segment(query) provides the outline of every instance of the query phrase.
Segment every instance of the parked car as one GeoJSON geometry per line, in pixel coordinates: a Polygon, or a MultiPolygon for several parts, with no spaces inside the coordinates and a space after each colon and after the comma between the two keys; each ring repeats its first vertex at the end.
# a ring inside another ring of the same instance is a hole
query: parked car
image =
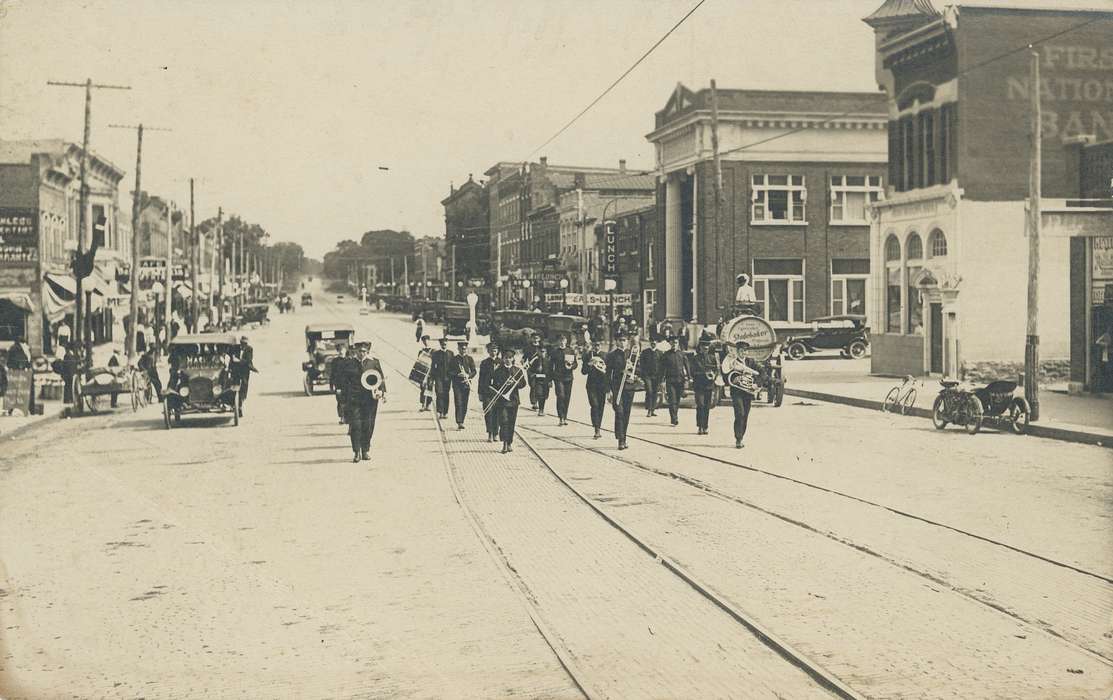
{"type": "Polygon", "coordinates": [[[339,303],[343,303],[345,299],[345,295],[341,294],[337,296],[336,301],[339,305],[339,303]]]}
{"type": "Polygon", "coordinates": [[[466,302],[445,301],[439,303],[444,324],[444,331],[446,336],[455,337],[461,337],[470,339],[470,330],[467,325],[470,320],[470,308],[466,302]]]}
{"type": "Polygon", "coordinates": [[[583,344],[584,332],[588,323],[587,319],[581,316],[566,314],[551,314],[546,317],[543,332],[543,343],[555,345],[560,337],[568,338],[569,347],[575,347],[583,344]]]}
{"type": "Polygon", "coordinates": [[[814,319],[811,333],[792,337],[786,341],[785,352],[789,359],[800,360],[809,354],[827,350],[838,350],[841,357],[857,359],[865,357],[869,350],[869,338],[864,316],[856,315],[835,315],[814,319]]]}
{"type": "Polygon", "coordinates": [[[491,340],[500,346],[521,348],[531,344],[531,338],[535,335],[544,334],[547,313],[524,310],[500,310],[494,312],[491,340]]]}
{"type": "Polygon", "coordinates": [[[309,292],[304,292],[301,297],[301,306],[313,306],[313,301],[312,294],[309,292]]]}

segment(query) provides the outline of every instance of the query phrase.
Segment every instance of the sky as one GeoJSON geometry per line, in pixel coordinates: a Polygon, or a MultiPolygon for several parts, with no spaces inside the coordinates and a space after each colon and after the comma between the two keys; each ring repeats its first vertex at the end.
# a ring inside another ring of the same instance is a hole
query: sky
{"type": "Polygon", "coordinates": [[[188,178],[195,178],[197,221],[215,215],[218,205],[266,228],[274,240],[293,240],[318,259],[339,241],[381,228],[406,229],[418,236],[444,236],[442,199],[472,173],[478,180],[493,163],[548,157],[549,163],[616,167],[620,157],[632,168],[653,169],[654,153],[645,136],[678,82],[698,90],[714,78],[720,88],[815,90],[875,90],[872,30],[861,22],[882,0],[709,0],[595,107],[543,151],[533,152],[598,95],[696,4],[697,0],[402,0],[357,2],[345,0],[0,0],[0,139],[65,138],[81,143],[83,91],[47,86],[47,80],[130,85],[130,91],[93,91],[91,147],[127,173],[120,189],[122,209],[134,184],[135,131],[108,129],[107,124],[139,124],[172,130],[144,132],[143,189],[188,206],[188,178]]]}

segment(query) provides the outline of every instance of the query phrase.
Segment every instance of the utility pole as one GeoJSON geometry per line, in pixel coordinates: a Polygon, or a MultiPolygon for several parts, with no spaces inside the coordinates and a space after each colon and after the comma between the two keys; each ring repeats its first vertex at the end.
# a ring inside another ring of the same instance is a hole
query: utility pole
{"type": "Polygon", "coordinates": [[[216,268],[217,260],[217,238],[218,232],[215,230],[209,233],[207,237],[210,243],[210,266],[208,280],[209,291],[208,304],[210,317],[210,321],[216,316],[213,316],[216,307],[214,306],[217,277],[217,272],[216,268]]]}
{"type": "Polygon", "coordinates": [[[241,226],[237,232],[239,255],[237,266],[237,275],[239,282],[237,301],[238,309],[237,318],[242,320],[244,302],[246,301],[246,292],[244,274],[245,267],[244,252],[243,227],[241,226]]]}
{"type": "MultiPolygon", "coordinates": [[[[91,89],[108,89],[131,90],[130,86],[123,86],[92,83],[90,78],[83,83],[55,81],[46,81],[49,86],[77,87],[85,89],[84,122],[82,150],[80,167],[79,218],[77,237],[77,260],[83,259],[85,251],[85,242],[87,222],[88,190],[87,180],[89,144],[91,132],[91,89]]],[[[83,363],[87,368],[91,363],[92,343],[86,328],[89,324],[84,303],[83,277],[75,267],[73,271],[75,279],[75,316],[74,343],[83,349],[83,363]]],[[[78,413],[82,413],[82,406],[79,401],[76,405],[78,413]]]]}
{"type": "Polygon", "coordinates": [[[192,325],[189,332],[196,332],[198,326],[199,304],[198,268],[201,263],[201,251],[195,225],[194,178],[190,177],[190,216],[191,274],[192,295],[191,300],[191,313],[192,325]]]}
{"type": "MultiPolygon", "coordinates": [[[[711,125],[711,138],[715,173],[714,188],[715,201],[714,206],[714,218],[716,249],[718,249],[718,242],[724,238],[722,231],[722,211],[724,202],[721,158],[720,160],[719,137],[718,101],[715,79],[710,79],[712,120],[711,125]]],[[[718,305],[719,297],[718,282],[716,273],[715,302],[718,305]]],[[[695,277],[693,275],[693,286],[698,287],[695,277]]],[[[696,295],[693,291],[693,301],[696,295]]]]}
{"type": "Polygon", "coordinates": [[[451,246],[451,267],[452,271],[450,283],[451,285],[451,299],[456,300],[457,288],[456,283],[457,279],[456,270],[456,245],[454,242],[451,246]]]}
{"type": "Polygon", "coordinates": [[[223,332],[224,328],[225,284],[225,252],[222,217],[222,207],[218,207],[217,238],[217,248],[219,252],[219,281],[220,299],[218,309],[218,324],[223,332]]]}
{"type": "Polygon", "coordinates": [[[403,284],[405,289],[407,290],[405,296],[412,296],[409,291],[408,266],[408,257],[403,255],[403,284]]]}
{"type": "Polygon", "coordinates": [[[172,217],[173,211],[173,203],[167,200],[167,223],[168,227],[167,236],[165,305],[164,310],[163,329],[165,336],[165,341],[160,350],[168,355],[168,345],[171,339],[171,319],[173,311],[172,303],[173,295],[173,274],[172,270],[174,242],[172,217]]]}
{"type": "Polygon", "coordinates": [[[580,268],[581,290],[583,309],[583,317],[588,318],[587,279],[587,270],[586,227],[585,214],[583,206],[583,194],[582,189],[577,188],[577,204],[578,220],[580,232],[580,268]]]}
{"type": "Polygon", "coordinates": [[[394,293],[397,294],[398,290],[395,274],[395,269],[393,256],[389,257],[390,263],[390,268],[391,284],[394,290],[394,293]]]}
{"type": "Polygon", "coordinates": [[[1032,50],[1030,57],[1031,143],[1030,155],[1028,229],[1029,240],[1027,306],[1027,333],[1025,349],[1025,370],[1024,393],[1030,408],[1030,420],[1039,420],[1039,353],[1038,298],[1040,263],[1041,193],[1042,186],[1041,179],[1042,152],[1041,145],[1041,111],[1039,83],[1039,53],[1032,50]]]}
{"type": "Polygon", "coordinates": [[[498,288],[498,283],[501,282],[502,276],[502,239],[501,232],[496,232],[496,277],[495,284],[497,290],[498,288]]]}

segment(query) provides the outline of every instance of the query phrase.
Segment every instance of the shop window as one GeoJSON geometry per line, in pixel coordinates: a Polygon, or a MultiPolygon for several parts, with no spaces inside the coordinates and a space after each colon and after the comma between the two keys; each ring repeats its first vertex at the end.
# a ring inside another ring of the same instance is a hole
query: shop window
{"type": "Polygon", "coordinates": [[[853,176],[837,175],[831,177],[831,208],[830,217],[831,223],[868,225],[867,214],[867,207],[883,198],[882,176],[853,176]]]}
{"type": "Polygon", "coordinates": [[[645,265],[646,275],[645,279],[651,282],[654,278],[655,266],[655,242],[653,236],[649,236],[646,240],[646,260],[645,265]]]}
{"type": "Polygon", "coordinates": [[[901,250],[899,241],[895,235],[890,234],[885,245],[886,274],[885,297],[885,332],[890,333],[901,333],[902,286],[901,281],[901,250]]]}
{"type": "Polygon", "coordinates": [[[806,189],[804,175],[752,175],[752,223],[786,223],[801,224],[806,223],[805,216],[806,189]]]}
{"type": "Polygon", "coordinates": [[[920,289],[916,286],[915,281],[922,268],[920,264],[923,257],[923,251],[922,240],[918,234],[912,233],[909,238],[906,248],[907,252],[906,267],[907,293],[906,311],[907,319],[907,333],[915,335],[923,335],[922,303],[920,289]]]}
{"type": "Polygon", "coordinates": [[[901,256],[899,240],[894,235],[890,235],[886,241],[885,252],[885,258],[886,262],[899,261],[901,256]]]}
{"type": "Polygon", "coordinates": [[[831,304],[830,313],[834,315],[843,314],[852,314],[865,315],[868,307],[866,298],[869,275],[869,259],[832,259],[831,289],[831,304]]]}
{"type": "Polygon", "coordinates": [[[753,264],[753,282],[757,301],[762,302],[765,319],[771,322],[799,323],[805,321],[804,308],[804,292],[803,259],[754,259],[753,264]]]}
{"type": "Polygon", "coordinates": [[[939,229],[934,229],[929,236],[929,247],[931,258],[947,257],[947,243],[944,233],[939,229]]]}

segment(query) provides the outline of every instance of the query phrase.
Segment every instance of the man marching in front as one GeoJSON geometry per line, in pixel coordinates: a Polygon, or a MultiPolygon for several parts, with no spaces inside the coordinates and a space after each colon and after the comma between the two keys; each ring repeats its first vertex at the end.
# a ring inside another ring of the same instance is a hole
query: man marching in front
{"type": "Polygon", "coordinates": [[[685,393],[690,377],[689,369],[684,355],[679,346],[679,339],[674,335],[668,334],[669,349],[662,356],[662,371],[671,427],[679,424],[678,417],[679,403],[685,393]]]}
{"type": "Polygon", "coordinates": [[[436,401],[436,411],[439,418],[443,419],[447,418],[449,401],[450,382],[449,363],[452,354],[447,350],[447,337],[438,338],[439,348],[431,353],[430,373],[433,384],[436,401]]]}
{"type": "Polygon", "coordinates": [[[664,368],[662,354],[654,345],[650,344],[640,354],[638,368],[638,373],[645,385],[645,405],[647,412],[647,417],[653,417],[659,402],[659,389],[664,368]]]}
{"type": "Polygon", "coordinates": [[[380,399],[385,400],[385,377],[378,359],[369,355],[371,345],[370,341],[363,341],[352,344],[355,351],[355,361],[359,363],[359,369],[348,375],[348,385],[344,390],[351,445],[354,453],[353,462],[370,460],[369,452],[376,421],[378,407],[380,399]]]}
{"type": "Polygon", "coordinates": [[[575,352],[570,349],[567,336],[561,335],[558,340],[558,345],[550,350],[548,359],[549,371],[556,397],[557,412],[560,426],[567,426],[567,418],[573,381],[573,373],[578,364],[575,352]]]}
{"type": "Polygon", "coordinates": [[[750,390],[754,387],[753,379],[759,372],[751,366],[754,360],[742,357],[741,351],[750,346],[747,342],[740,340],[735,343],[739,359],[732,364],[732,371],[746,375],[748,379],[742,379],[740,375],[738,380],[742,387],[736,385],[730,381],[729,375],[723,378],[729,387],[734,417],[734,426],[735,446],[738,450],[744,447],[743,440],[747,429],[748,419],[754,392],[750,390]]]}
{"type": "Polygon", "coordinates": [[[620,333],[616,338],[617,347],[607,355],[606,363],[610,387],[612,394],[612,405],[614,412],[614,430],[619,450],[627,449],[627,432],[635,389],[635,376],[636,349],[629,348],[626,333],[620,333]]]}
{"type": "Polygon", "coordinates": [[[503,444],[501,453],[512,452],[512,445],[520,399],[519,390],[527,385],[525,371],[514,363],[514,351],[505,347],[502,351],[502,364],[492,373],[492,384],[495,389],[495,409],[499,415],[499,434],[503,444]]]}
{"type": "Polygon", "coordinates": [[[581,372],[587,377],[586,384],[586,389],[590,410],[591,422],[594,429],[594,439],[601,438],[601,427],[606,401],[608,386],[608,379],[605,356],[600,349],[600,344],[598,339],[593,338],[590,350],[585,351],[581,360],[581,372]]]}
{"type": "Polygon", "coordinates": [[[523,356],[529,377],[530,397],[531,407],[537,411],[539,416],[543,416],[545,407],[549,393],[548,355],[541,343],[541,335],[533,335],[530,347],[524,351],[523,356]]]}
{"type": "Polygon", "coordinates": [[[492,404],[498,386],[493,384],[493,374],[499,365],[499,352],[497,346],[493,343],[487,343],[488,357],[482,360],[479,367],[478,391],[480,400],[483,407],[485,424],[488,442],[494,442],[498,437],[499,428],[498,421],[498,412],[492,404]]]}
{"type": "Polygon", "coordinates": [[[464,430],[464,421],[467,413],[471,387],[471,381],[476,375],[476,368],[474,360],[467,352],[467,341],[458,341],[458,354],[452,357],[449,362],[449,368],[455,413],[458,430],[464,430]]]}
{"type": "Polygon", "coordinates": [[[709,416],[717,389],[715,378],[719,373],[719,365],[711,349],[711,336],[705,331],[700,338],[697,352],[691,359],[691,366],[690,373],[692,377],[693,391],[696,409],[696,421],[699,435],[709,435],[709,416]]]}

